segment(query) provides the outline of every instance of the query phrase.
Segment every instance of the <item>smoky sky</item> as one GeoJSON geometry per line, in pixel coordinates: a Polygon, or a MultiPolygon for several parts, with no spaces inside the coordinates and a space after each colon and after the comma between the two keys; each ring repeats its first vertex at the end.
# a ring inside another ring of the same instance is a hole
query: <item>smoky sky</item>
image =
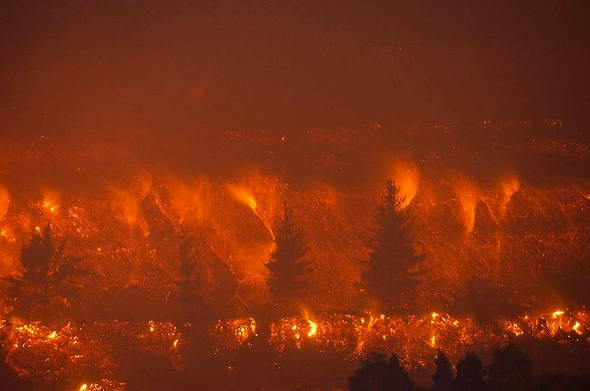
{"type": "Polygon", "coordinates": [[[434,123],[439,121],[520,120],[558,117],[571,123],[586,123],[590,95],[588,6],[585,1],[334,1],[141,1],[25,1],[5,2],[0,13],[0,131],[4,134],[94,133],[105,134],[145,128],[163,135],[174,133],[206,133],[232,129],[292,132],[302,128],[434,123]]]}

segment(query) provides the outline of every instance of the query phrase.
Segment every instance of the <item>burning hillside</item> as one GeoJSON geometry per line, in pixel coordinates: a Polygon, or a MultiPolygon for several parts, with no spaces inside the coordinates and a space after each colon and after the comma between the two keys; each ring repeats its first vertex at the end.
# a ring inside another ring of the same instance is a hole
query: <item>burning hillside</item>
{"type": "Polygon", "coordinates": [[[583,308],[589,301],[590,183],[583,179],[590,154],[583,138],[550,122],[533,125],[473,125],[488,129],[491,143],[465,149],[473,141],[467,129],[445,126],[391,130],[377,128],[328,132],[313,129],[290,137],[231,133],[185,149],[178,144],[175,154],[147,142],[130,151],[122,143],[105,144],[105,139],[73,149],[66,141],[45,137],[32,140],[24,154],[3,154],[0,183],[0,241],[3,282],[3,339],[9,365],[24,379],[34,382],[94,380],[81,382],[81,389],[123,390],[134,370],[125,354],[146,354],[177,375],[193,362],[195,352],[212,354],[223,379],[239,378],[245,358],[259,350],[261,339],[279,360],[289,360],[289,352],[313,350],[327,361],[331,357],[349,369],[353,361],[370,351],[396,352],[409,368],[422,369],[439,347],[458,359],[467,349],[494,348],[513,338],[587,345],[589,323],[585,310],[564,313],[554,308],[583,308]],[[386,178],[393,178],[399,190],[400,208],[410,215],[413,246],[424,258],[418,280],[415,313],[403,316],[374,314],[360,282],[374,243],[375,209],[386,178]],[[277,247],[277,231],[285,205],[293,210],[293,222],[303,236],[307,265],[305,292],[296,300],[299,310],[289,314],[269,312],[268,263],[277,247]],[[27,295],[13,288],[37,273],[24,258],[44,242],[52,255],[44,272],[47,278],[44,289],[30,285],[27,295]],[[531,165],[551,158],[555,163],[544,175],[530,173],[531,165]],[[507,135],[519,128],[519,139],[507,135]]]}

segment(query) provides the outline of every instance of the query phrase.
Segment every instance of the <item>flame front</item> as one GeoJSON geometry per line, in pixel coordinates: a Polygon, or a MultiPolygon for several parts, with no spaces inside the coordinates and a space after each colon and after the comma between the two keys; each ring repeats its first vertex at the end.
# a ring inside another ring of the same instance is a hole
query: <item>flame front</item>
{"type": "Polygon", "coordinates": [[[409,161],[396,161],[393,166],[393,176],[398,187],[400,195],[404,200],[401,206],[402,208],[406,208],[414,198],[418,192],[420,179],[420,172],[417,166],[409,161]]]}

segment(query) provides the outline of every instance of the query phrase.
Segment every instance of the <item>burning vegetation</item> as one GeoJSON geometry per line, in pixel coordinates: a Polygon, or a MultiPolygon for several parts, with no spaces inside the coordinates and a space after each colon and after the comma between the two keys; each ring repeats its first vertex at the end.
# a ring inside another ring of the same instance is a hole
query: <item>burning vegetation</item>
{"type": "Polygon", "coordinates": [[[268,135],[227,134],[189,150],[178,148],[175,163],[163,164],[170,156],[152,145],[130,153],[118,145],[77,148],[75,153],[44,137],[22,155],[5,155],[0,172],[0,253],[3,288],[1,337],[7,364],[32,388],[49,383],[66,390],[121,390],[145,386],[161,375],[178,385],[187,384],[189,374],[211,372],[218,382],[207,387],[222,388],[248,380],[248,360],[266,355],[271,386],[281,387],[279,379],[297,378],[293,363],[309,360],[304,369],[312,382],[319,379],[311,368],[330,361],[335,372],[314,387],[343,387],[343,373],[350,373],[355,361],[371,352],[395,353],[405,367],[417,371],[430,366],[439,348],[456,362],[469,350],[489,350],[518,339],[527,344],[557,343],[590,353],[590,316],[584,307],[590,304],[590,213],[588,172],[579,165],[590,162],[589,148],[574,133],[562,144],[551,143],[558,123],[518,126],[523,139],[514,140],[506,135],[517,125],[488,129],[491,143],[467,151],[471,136],[466,129],[443,126],[388,130],[380,128],[332,131],[309,130],[287,138],[268,135]],[[550,156],[556,164],[542,177],[530,167],[550,156]],[[236,158],[229,162],[217,160],[224,154],[236,158]],[[433,145],[418,144],[427,134],[433,145]],[[371,162],[359,155],[372,150],[371,162]]]}

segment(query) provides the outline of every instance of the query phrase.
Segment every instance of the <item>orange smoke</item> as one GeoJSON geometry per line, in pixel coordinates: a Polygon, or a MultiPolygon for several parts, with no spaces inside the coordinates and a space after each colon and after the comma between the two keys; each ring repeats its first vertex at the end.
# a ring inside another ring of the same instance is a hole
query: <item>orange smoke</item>
{"type": "Polygon", "coordinates": [[[255,213],[258,205],[256,201],[253,196],[252,192],[247,189],[231,184],[227,184],[226,186],[234,198],[238,201],[251,208],[255,213]]]}
{"type": "Polygon", "coordinates": [[[53,190],[46,189],[42,191],[43,199],[40,204],[41,209],[46,216],[51,219],[55,217],[58,213],[60,208],[59,201],[60,197],[58,193],[53,190]]]}
{"type": "Polygon", "coordinates": [[[146,171],[142,171],[134,178],[130,182],[126,188],[112,187],[112,193],[116,200],[118,205],[120,208],[124,219],[131,228],[135,225],[139,217],[141,204],[152,188],[152,176],[146,171]]]}
{"type": "Polygon", "coordinates": [[[463,224],[465,229],[465,233],[467,234],[471,233],[474,227],[475,219],[475,211],[480,192],[477,186],[463,178],[460,178],[454,183],[453,188],[455,193],[461,204],[463,224]]]}
{"type": "Polygon", "coordinates": [[[501,203],[499,208],[499,212],[500,220],[504,218],[506,214],[506,206],[513,194],[517,192],[520,188],[520,182],[518,178],[514,176],[510,176],[505,178],[501,181],[501,188],[502,194],[501,203]]]}
{"type": "Polygon", "coordinates": [[[209,198],[211,190],[211,185],[206,179],[201,179],[187,184],[177,180],[172,180],[167,186],[165,191],[167,194],[172,211],[179,224],[183,224],[188,220],[203,220],[208,209],[209,205],[209,198]]]}
{"type": "Polygon", "coordinates": [[[396,161],[393,166],[393,176],[398,187],[400,195],[405,199],[401,207],[403,208],[407,207],[418,192],[420,177],[420,172],[418,167],[409,161],[396,161]]]}

